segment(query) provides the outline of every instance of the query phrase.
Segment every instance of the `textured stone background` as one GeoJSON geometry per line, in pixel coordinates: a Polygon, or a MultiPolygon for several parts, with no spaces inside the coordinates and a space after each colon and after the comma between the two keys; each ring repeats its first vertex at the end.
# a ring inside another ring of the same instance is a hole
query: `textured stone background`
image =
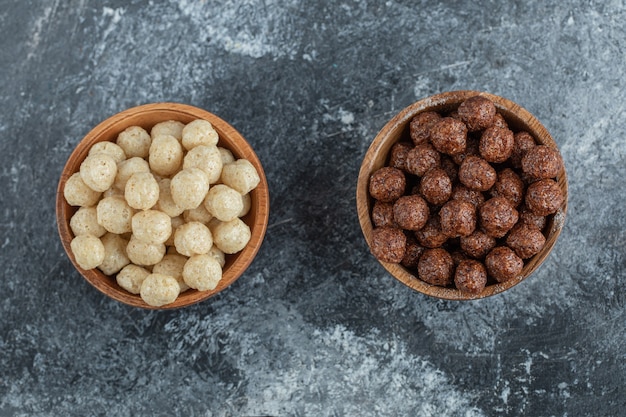
{"type": "Polygon", "coordinates": [[[351,1],[246,0],[238,1],[40,1],[0,0],[0,262],[0,416],[207,416],[515,416],[618,416],[626,408],[626,298],[625,166],[626,142],[626,6],[624,1],[351,1]],[[440,301],[415,293],[391,278],[369,254],[357,222],[354,193],[359,164],[370,142],[386,121],[403,107],[430,94],[457,89],[476,89],[502,95],[519,103],[542,120],[562,149],[570,181],[569,213],[565,229],[549,260],[529,279],[508,292],[485,300],[465,303],[440,301]],[[99,121],[128,107],[155,101],[177,101],[205,108],[226,119],[249,140],[265,165],[271,192],[271,218],[265,242],[251,268],[223,294],[185,310],[161,312],[142,311],[111,301],[89,286],[73,269],[60,244],[54,217],[55,190],[61,169],[74,146],[99,121]]]}

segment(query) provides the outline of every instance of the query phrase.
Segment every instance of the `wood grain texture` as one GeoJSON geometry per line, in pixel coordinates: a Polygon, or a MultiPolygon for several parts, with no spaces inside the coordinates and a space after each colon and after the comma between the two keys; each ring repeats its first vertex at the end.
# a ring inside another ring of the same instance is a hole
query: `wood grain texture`
{"type": "MultiPolygon", "coordinates": [[[[359,172],[356,196],[358,217],[364,235],[369,247],[371,243],[373,227],[370,215],[373,203],[368,191],[369,179],[372,173],[386,164],[391,147],[399,140],[408,137],[408,126],[413,116],[425,111],[448,112],[457,108],[460,103],[472,96],[480,95],[490,99],[514,131],[526,130],[541,144],[558,149],[557,145],[547,130],[531,113],[512,101],[489,93],[474,91],[453,91],[432,96],[419,101],[403,109],[383,127],[374,139],[366,153],[359,172]]],[[[554,215],[549,216],[547,225],[546,244],[540,252],[526,261],[521,275],[508,281],[487,286],[481,293],[475,295],[467,294],[456,289],[430,285],[419,279],[407,269],[400,265],[380,261],[383,267],[394,277],[414,290],[438,298],[453,300],[465,300],[478,299],[494,295],[507,290],[518,284],[532,274],[550,254],[564,226],[567,211],[568,191],[567,175],[564,167],[557,177],[557,181],[565,198],[563,204],[554,215]]]]}

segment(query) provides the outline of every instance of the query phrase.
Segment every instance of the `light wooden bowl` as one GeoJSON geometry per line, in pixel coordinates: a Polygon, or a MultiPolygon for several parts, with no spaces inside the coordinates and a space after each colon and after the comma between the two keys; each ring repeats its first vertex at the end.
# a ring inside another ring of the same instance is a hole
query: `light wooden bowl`
{"type": "MultiPolygon", "coordinates": [[[[384,126],[374,139],[366,153],[359,172],[356,197],[359,221],[365,238],[370,247],[373,228],[371,217],[371,212],[374,201],[370,196],[368,188],[370,175],[378,169],[386,165],[391,147],[401,139],[409,140],[409,124],[412,118],[420,112],[433,111],[444,113],[453,111],[466,99],[476,95],[480,95],[490,99],[495,105],[513,131],[527,130],[539,143],[558,149],[557,145],[545,127],[529,112],[512,101],[487,93],[475,91],[453,91],[432,96],[419,101],[403,109],[384,126]]],[[[520,276],[502,283],[488,284],[482,292],[476,295],[467,294],[455,288],[434,286],[419,279],[411,272],[399,264],[380,262],[391,275],[414,290],[437,298],[455,300],[466,300],[483,298],[500,293],[518,284],[532,274],[545,260],[553,248],[563,228],[567,210],[568,184],[565,169],[557,175],[557,181],[565,198],[562,207],[553,215],[549,216],[544,233],[546,237],[546,244],[540,252],[526,261],[520,276]]]]}
{"type": "Polygon", "coordinates": [[[77,270],[88,282],[105,295],[128,305],[150,309],[172,309],[188,306],[204,300],[222,291],[238,279],[252,262],[262,243],[266,231],[269,214],[269,198],[268,185],[261,162],[247,141],[228,123],[211,113],[201,109],[187,105],[174,103],[157,103],[134,107],[116,114],[100,123],[82,139],[70,156],[62,172],[57,190],[56,203],[56,214],[59,234],[65,251],[77,270]],[[73,237],[69,224],[70,219],[78,208],[69,205],[62,194],[66,181],[73,173],[78,172],[81,164],[93,144],[103,141],[115,141],[118,134],[128,127],[136,125],[144,128],[149,132],[152,126],[161,121],[172,120],[188,123],[196,119],[204,119],[211,123],[219,135],[219,145],[230,150],[236,158],[245,158],[253,164],[260,177],[260,183],[251,193],[251,210],[242,220],[251,228],[251,239],[245,248],[239,253],[226,256],[226,263],[223,269],[223,276],[217,287],[210,291],[199,291],[191,289],[181,293],[175,302],[161,307],[154,307],[145,303],[139,295],[131,294],[116,284],[115,277],[107,276],[97,269],[84,270],[78,266],[70,248],[70,243],[73,237]]]}

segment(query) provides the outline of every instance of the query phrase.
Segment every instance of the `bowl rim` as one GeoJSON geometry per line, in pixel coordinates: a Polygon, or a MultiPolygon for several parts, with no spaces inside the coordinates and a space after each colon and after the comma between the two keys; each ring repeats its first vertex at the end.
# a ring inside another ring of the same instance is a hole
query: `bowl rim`
{"type": "Polygon", "coordinates": [[[100,292],[107,296],[127,305],[152,310],[164,310],[181,308],[201,302],[217,294],[227,288],[240,277],[254,260],[262,245],[267,229],[269,217],[269,189],[267,179],[260,159],[246,139],[232,126],[217,115],[195,106],[172,102],[156,102],[128,108],[105,119],[92,128],[76,145],[65,163],[58,182],[56,194],[56,214],[57,228],[62,245],[68,257],[81,276],[100,292]],[[70,244],[73,234],[69,226],[69,220],[73,212],[77,211],[79,207],[70,206],[64,198],[63,190],[67,179],[79,169],[73,170],[73,166],[80,167],[80,161],[84,160],[93,144],[107,140],[114,140],[120,132],[127,127],[137,125],[147,128],[161,121],[176,120],[187,123],[196,119],[208,120],[219,134],[218,146],[224,145],[238,158],[244,158],[251,162],[257,171],[260,181],[256,188],[251,191],[251,203],[255,209],[253,218],[252,211],[243,217],[251,230],[251,238],[245,248],[236,254],[228,256],[227,264],[223,269],[223,276],[215,290],[206,291],[188,290],[182,293],[173,303],[157,307],[146,304],[138,294],[132,294],[121,288],[113,278],[105,275],[97,269],[85,270],[78,265],[71,251],[70,244]],[[155,112],[164,113],[163,118],[157,122],[151,121],[155,112]]]}
{"type": "MultiPolygon", "coordinates": [[[[372,243],[371,239],[373,228],[370,215],[373,199],[368,195],[369,176],[386,162],[390,148],[396,141],[387,140],[391,137],[401,138],[411,119],[419,113],[426,111],[446,112],[455,109],[463,101],[473,96],[480,95],[491,100],[510,126],[519,127],[523,126],[537,141],[552,147],[560,151],[556,143],[544,125],[530,112],[511,100],[486,92],[471,90],[457,90],[436,94],[419,100],[405,107],[383,126],[373,140],[365,154],[359,171],[356,194],[357,211],[361,228],[369,249],[372,243]],[[375,155],[385,152],[385,157],[382,163],[376,161],[375,155]]],[[[564,202],[557,212],[551,217],[546,227],[548,237],[542,251],[524,262],[524,267],[520,276],[501,283],[489,285],[479,294],[468,294],[452,287],[442,287],[431,285],[421,280],[400,264],[389,263],[375,259],[396,279],[413,290],[436,298],[461,301],[486,298],[503,292],[515,286],[530,276],[543,262],[552,250],[565,224],[568,201],[568,183],[565,165],[557,176],[557,182],[564,195],[564,202]]]]}

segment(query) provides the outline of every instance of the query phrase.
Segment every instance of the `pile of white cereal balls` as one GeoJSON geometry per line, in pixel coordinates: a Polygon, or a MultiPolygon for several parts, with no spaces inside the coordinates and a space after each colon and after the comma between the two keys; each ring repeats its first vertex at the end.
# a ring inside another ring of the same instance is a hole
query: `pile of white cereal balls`
{"type": "Polygon", "coordinates": [[[69,205],[80,206],[69,222],[74,237],[70,244],[77,265],[86,270],[97,268],[107,275],[116,275],[116,282],[129,293],[138,294],[150,306],[162,306],[174,302],[179,294],[191,288],[201,291],[214,290],[221,279],[226,254],[233,254],[242,250],[251,238],[250,227],[240,219],[250,211],[250,193],[260,181],[257,171],[248,160],[235,158],[230,150],[218,146],[219,136],[209,121],[199,119],[186,124],[171,120],[156,124],[149,133],[140,126],[129,127],[118,135],[116,142],[101,142],[94,144],[77,172],[68,179],[64,188],[64,196],[69,205]]]}

